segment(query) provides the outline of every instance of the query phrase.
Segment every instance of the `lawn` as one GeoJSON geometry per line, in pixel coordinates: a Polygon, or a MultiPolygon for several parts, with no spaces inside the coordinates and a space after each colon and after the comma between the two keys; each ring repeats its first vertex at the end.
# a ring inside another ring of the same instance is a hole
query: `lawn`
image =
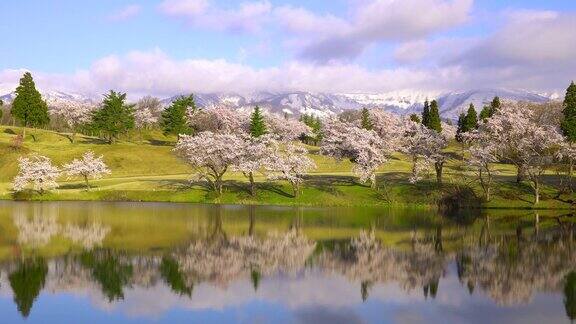
{"type": "MultiPolygon", "coordinates": [[[[171,152],[175,138],[167,137],[156,131],[145,132],[142,141],[136,134],[133,141],[124,140],[112,145],[105,144],[96,138],[78,135],[75,144],[71,143],[67,135],[45,130],[28,130],[24,146],[18,151],[9,146],[16,133],[22,132],[19,127],[0,126],[0,199],[61,200],[154,201],[251,204],[345,206],[407,205],[425,207],[433,207],[446,196],[453,195],[464,187],[471,187],[479,198],[482,192],[471,175],[461,172],[462,162],[460,145],[454,144],[448,148],[451,158],[445,168],[445,183],[441,187],[437,185],[433,174],[417,184],[408,183],[411,164],[404,156],[397,154],[381,169],[378,176],[379,190],[374,190],[363,184],[358,183],[351,173],[351,162],[339,161],[320,155],[317,147],[308,147],[318,167],[307,176],[302,194],[296,198],[292,197],[289,185],[283,182],[267,182],[263,176],[258,176],[258,194],[253,197],[248,194],[244,177],[237,173],[227,173],[225,192],[219,197],[210,192],[203,183],[193,181],[193,176],[189,167],[171,152]],[[51,158],[55,164],[60,165],[80,156],[89,149],[102,156],[113,173],[103,179],[92,181],[93,188],[90,192],[85,191],[80,180],[61,178],[59,189],[43,195],[34,194],[12,195],[11,182],[18,171],[18,157],[34,153],[45,155],[51,158]]],[[[499,172],[498,181],[494,187],[494,198],[486,204],[475,198],[469,201],[469,205],[499,208],[532,208],[532,192],[528,184],[516,184],[514,169],[509,165],[496,165],[499,172]]],[[[559,195],[557,190],[561,177],[549,173],[546,177],[541,202],[537,208],[574,208],[574,197],[568,194],[559,195]]]]}

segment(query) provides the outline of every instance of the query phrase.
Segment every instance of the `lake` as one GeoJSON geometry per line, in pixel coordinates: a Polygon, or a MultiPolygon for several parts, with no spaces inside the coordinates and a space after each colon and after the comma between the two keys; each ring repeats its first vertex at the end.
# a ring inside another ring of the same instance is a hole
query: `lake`
{"type": "Polygon", "coordinates": [[[47,202],[0,202],[0,323],[55,323],[191,323],[231,322],[257,323],[567,323],[576,318],[576,250],[573,215],[556,211],[501,210],[440,213],[431,210],[388,208],[318,208],[255,206],[229,206],[153,203],[47,202]]]}

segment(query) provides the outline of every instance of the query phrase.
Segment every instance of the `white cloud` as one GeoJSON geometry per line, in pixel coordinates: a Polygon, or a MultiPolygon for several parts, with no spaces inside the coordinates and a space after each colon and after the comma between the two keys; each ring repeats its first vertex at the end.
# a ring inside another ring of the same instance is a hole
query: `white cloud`
{"type": "Polygon", "coordinates": [[[420,41],[415,41],[404,43],[397,47],[394,52],[394,57],[397,62],[402,63],[412,63],[420,61],[424,58],[429,54],[430,46],[428,42],[423,40],[418,40],[420,41]]]}
{"type": "Polygon", "coordinates": [[[165,0],[160,5],[160,11],[169,16],[182,19],[187,23],[193,26],[201,27],[224,31],[237,32],[256,32],[261,30],[262,26],[268,19],[273,6],[266,0],[241,3],[238,8],[230,9],[221,8],[206,0],[165,0]]]}
{"type": "Polygon", "coordinates": [[[136,16],[141,12],[141,6],[134,4],[130,5],[128,5],[109,15],[108,19],[112,21],[122,21],[127,20],[136,16]]]}
{"type": "Polygon", "coordinates": [[[287,32],[295,33],[299,39],[305,38],[306,42],[300,52],[300,56],[313,61],[324,62],[352,59],[360,55],[369,45],[385,41],[413,41],[422,39],[435,33],[449,29],[462,24],[468,20],[474,0],[365,0],[357,2],[357,6],[352,11],[352,15],[347,19],[335,17],[331,15],[317,15],[302,8],[283,7],[275,11],[279,22],[287,32]]]}

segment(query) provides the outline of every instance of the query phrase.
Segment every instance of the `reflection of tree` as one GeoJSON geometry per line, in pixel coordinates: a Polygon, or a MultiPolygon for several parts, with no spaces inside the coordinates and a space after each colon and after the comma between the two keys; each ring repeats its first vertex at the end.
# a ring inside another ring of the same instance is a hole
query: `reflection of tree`
{"type": "Polygon", "coordinates": [[[446,260],[443,254],[436,252],[441,240],[438,236],[430,243],[419,242],[418,240],[413,240],[413,251],[406,252],[384,246],[376,239],[374,233],[362,231],[358,237],[351,240],[349,244],[337,245],[334,250],[321,253],[318,258],[318,265],[326,271],[340,273],[352,280],[361,282],[361,290],[363,299],[367,297],[370,285],[377,282],[397,282],[406,289],[410,290],[419,287],[423,287],[426,293],[432,289],[434,296],[437,290],[439,278],[443,275],[446,260]]]}
{"type": "Polygon", "coordinates": [[[565,281],[564,290],[564,304],[567,316],[573,322],[576,318],[576,272],[570,272],[566,277],[565,281]]]}
{"type": "Polygon", "coordinates": [[[14,301],[23,317],[28,317],[35,300],[44,286],[46,277],[48,270],[46,263],[43,259],[30,259],[20,263],[16,271],[12,272],[9,276],[9,281],[13,291],[14,297],[14,301]]]}
{"type": "Polygon", "coordinates": [[[19,208],[14,208],[13,219],[15,225],[18,230],[18,242],[23,245],[29,245],[33,247],[40,247],[45,245],[50,241],[53,236],[57,234],[59,230],[59,226],[57,222],[57,213],[53,208],[40,206],[33,206],[33,214],[30,218],[27,213],[27,209],[23,207],[19,208]]]}
{"type": "Polygon", "coordinates": [[[80,226],[72,224],[68,224],[64,227],[63,231],[63,235],[71,240],[75,243],[78,244],[87,249],[91,249],[95,246],[101,245],[103,241],[106,236],[110,231],[110,227],[94,222],[95,223],[87,224],[84,226],[80,226]]]}
{"type": "Polygon", "coordinates": [[[541,241],[527,239],[518,229],[514,238],[504,238],[485,247],[470,247],[464,252],[470,260],[459,264],[459,273],[462,283],[467,282],[469,287],[479,287],[490,295],[500,305],[511,305],[530,302],[534,291],[559,290],[565,276],[576,267],[576,254],[570,243],[553,237],[543,237],[541,241]]]}
{"type": "Polygon", "coordinates": [[[123,299],[124,295],[123,291],[123,287],[129,283],[133,273],[133,268],[131,264],[123,264],[115,254],[107,250],[103,250],[101,251],[92,251],[83,253],[80,257],[82,265],[90,269],[93,278],[100,283],[103,292],[108,298],[110,302],[117,299],[123,299]]]}
{"type": "Polygon", "coordinates": [[[27,207],[18,207],[14,208],[13,218],[14,224],[18,231],[18,242],[23,245],[28,245],[37,248],[48,244],[53,237],[60,234],[85,248],[89,249],[101,244],[105,237],[110,231],[109,227],[96,222],[81,226],[73,224],[60,225],[58,222],[58,211],[55,205],[36,205],[32,207],[32,215],[29,215],[27,207]]]}
{"type": "Polygon", "coordinates": [[[226,240],[222,239],[214,241],[199,241],[191,244],[185,252],[175,254],[175,258],[188,278],[188,282],[205,281],[213,282],[225,285],[235,278],[242,276],[249,277],[254,270],[261,275],[266,275],[279,272],[294,273],[302,269],[314,249],[315,244],[294,230],[282,234],[271,234],[262,240],[253,236],[241,237],[232,237],[226,240]]]}
{"type": "Polygon", "coordinates": [[[174,258],[168,256],[164,256],[160,265],[160,272],[162,277],[165,281],[170,286],[173,291],[181,295],[186,295],[190,297],[192,295],[193,285],[188,285],[185,280],[183,275],[180,270],[178,264],[174,258]]]}

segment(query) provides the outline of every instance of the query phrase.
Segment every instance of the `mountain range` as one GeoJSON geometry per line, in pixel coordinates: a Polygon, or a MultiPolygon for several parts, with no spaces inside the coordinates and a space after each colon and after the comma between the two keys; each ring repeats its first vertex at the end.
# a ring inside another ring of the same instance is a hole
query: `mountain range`
{"type": "MultiPolygon", "coordinates": [[[[502,100],[527,101],[541,103],[557,99],[555,95],[537,94],[532,92],[521,90],[491,89],[477,89],[463,92],[453,92],[441,94],[412,92],[407,91],[378,94],[334,94],[303,92],[259,92],[247,95],[223,93],[195,94],[196,103],[200,107],[209,108],[217,106],[226,106],[233,109],[246,110],[251,109],[257,105],[266,110],[296,115],[305,114],[314,114],[320,116],[327,116],[339,113],[346,110],[367,107],[380,107],[399,114],[420,113],[425,100],[437,98],[440,108],[441,117],[448,119],[455,119],[461,112],[465,112],[472,102],[479,112],[484,105],[488,104],[495,96],[499,96],[502,100]]],[[[51,90],[41,90],[42,95],[48,102],[71,101],[90,103],[98,103],[102,98],[97,98],[51,90]]],[[[0,95],[0,99],[7,103],[11,102],[15,95],[13,91],[4,95],[0,95]]],[[[164,105],[168,105],[176,96],[160,100],[164,105]]]]}

